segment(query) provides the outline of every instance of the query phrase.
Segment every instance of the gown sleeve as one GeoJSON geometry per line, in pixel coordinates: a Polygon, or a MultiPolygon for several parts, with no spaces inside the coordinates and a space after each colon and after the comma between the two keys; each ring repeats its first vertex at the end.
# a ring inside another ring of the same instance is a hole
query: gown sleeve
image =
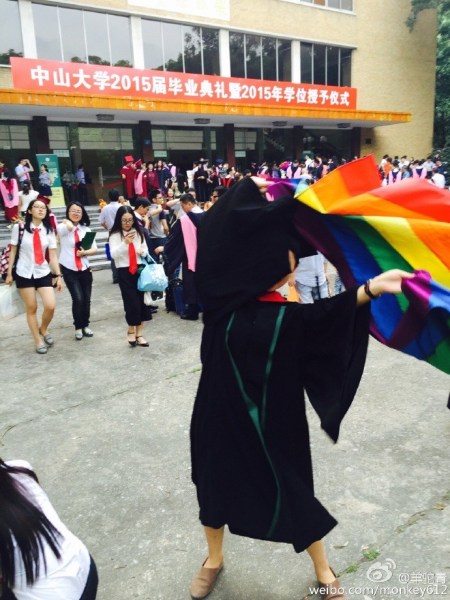
{"type": "Polygon", "coordinates": [[[356,288],[329,299],[312,304],[299,306],[303,309],[303,345],[300,355],[300,362],[303,375],[304,388],[313,407],[320,419],[322,427],[335,442],[338,440],[340,425],[354,398],[364,369],[368,344],[370,312],[370,303],[361,307],[356,307],[356,288]]]}

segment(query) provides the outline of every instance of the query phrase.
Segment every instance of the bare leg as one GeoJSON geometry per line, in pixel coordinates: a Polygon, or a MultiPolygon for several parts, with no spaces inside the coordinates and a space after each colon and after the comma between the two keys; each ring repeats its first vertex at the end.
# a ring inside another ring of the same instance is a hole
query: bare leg
{"type": "Polygon", "coordinates": [[[48,327],[54,315],[56,301],[55,300],[55,295],[53,287],[44,287],[37,290],[42,300],[43,308],[42,320],[40,330],[42,335],[47,335],[48,331],[48,327]]]}
{"type": "Polygon", "coordinates": [[[308,547],[307,551],[313,562],[316,575],[319,582],[323,584],[328,584],[333,582],[336,578],[330,568],[326,554],[324,543],[320,540],[315,542],[308,547]]]}
{"type": "Polygon", "coordinates": [[[43,341],[39,333],[39,329],[37,317],[37,305],[36,292],[34,288],[22,288],[18,290],[24,303],[26,309],[26,313],[27,323],[33,337],[34,342],[37,347],[42,346],[43,341]]]}
{"type": "Polygon", "coordinates": [[[128,326],[127,334],[127,338],[128,342],[133,344],[134,343],[136,342],[136,327],[131,325],[128,326]]]}
{"type": "Polygon", "coordinates": [[[137,326],[136,327],[136,340],[137,338],[138,345],[143,346],[148,345],[148,342],[146,340],[142,335],[144,324],[144,322],[142,322],[137,326]]]}
{"type": "Polygon", "coordinates": [[[217,529],[209,527],[204,527],[204,529],[208,547],[208,558],[204,565],[205,568],[218,568],[222,564],[223,558],[223,549],[224,527],[217,529]]]}

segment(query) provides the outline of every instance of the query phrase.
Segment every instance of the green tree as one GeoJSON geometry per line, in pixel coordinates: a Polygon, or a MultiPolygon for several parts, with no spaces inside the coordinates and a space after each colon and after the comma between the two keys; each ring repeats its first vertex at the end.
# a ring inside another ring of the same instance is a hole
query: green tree
{"type": "Polygon", "coordinates": [[[9,65],[10,63],[9,58],[12,57],[23,57],[23,53],[22,52],[18,52],[13,49],[9,49],[7,52],[1,53],[0,54],[0,64],[3,65],[9,65]]]}
{"type": "Polygon", "coordinates": [[[437,8],[441,2],[441,0],[411,0],[411,10],[406,23],[411,31],[414,27],[418,14],[424,10],[433,8],[437,8]]]}

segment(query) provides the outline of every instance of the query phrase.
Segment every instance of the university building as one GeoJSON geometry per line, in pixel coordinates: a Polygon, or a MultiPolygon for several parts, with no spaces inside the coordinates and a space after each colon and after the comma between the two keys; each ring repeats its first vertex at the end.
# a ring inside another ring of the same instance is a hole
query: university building
{"type": "Polygon", "coordinates": [[[378,159],[385,153],[425,157],[432,146],[435,75],[436,13],[432,9],[422,12],[412,33],[405,25],[412,0],[170,0],[78,0],[0,0],[0,159],[13,167],[20,158],[49,153],[58,155],[61,172],[74,171],[81,162],[92,177],[95,194],[116,181],[125,154],[149,160],[162,158],[187,169],[199,157],[224,160],[244,168],[252,161],[298,158],[306,151],[348,158],[373,152],[378,159]]]}

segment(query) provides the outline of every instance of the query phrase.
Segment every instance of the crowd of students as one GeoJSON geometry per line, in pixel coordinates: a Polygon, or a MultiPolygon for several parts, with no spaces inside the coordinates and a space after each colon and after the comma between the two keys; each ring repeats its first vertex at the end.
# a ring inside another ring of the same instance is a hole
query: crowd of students
{"type": "MultiPolygon", "coordinates": [[[[202,512],[209,555],[193,581],[190,594],[194,598],[204,598],[210,593],[223,566],[223,524],[235,521],[233,529],[250,537],[260,537],[267,515],[255,511],[254,517],[243,505],[231,517],[223,503],[222,476],[230,486],[248,481],[246,470],[242,468],[242,481],[225,468],[214,478],[203,457],[212,435],[199,425],[200,403],[212,397],[217,381],[207,373],[219,374],[218,381],[230,381],[229,372],[220,358],[231,349],[244,367],[248,357],[240,355],[241,334],[252,331],[256,316],[265,336],[266,318],[287,311],[298,327],[308,315],[316,315],[320,327],[327,328],[319,309],[299,311],[296,307],[283,307],[284,300],[275,290],[289,281],[297,287],[304,305],[330,295],[324,277],[324,260],[322,256],[299,258],[301,252],[291,249],[288,233],[291,211],[290,205],[276,232],[269,218],[251,256],[245,256],[246,242],[239,229],[225,232],[222,223],[233,224],[236,211],[254,210],[256,217],[267,210],[260,197],[266,186],[264,179],[252,179],[229,193],[234,203],[229,207],[219,199],[236,181],[236,173],[227,166],[221,179],[219,167],[211,168],[201,159],[192,174],[193,189],[189,191],[189,179],[180,192],[177,173],[164,181],[162,187],[146,188],[134,168],[133,181],[141,180],[141,195],[136,195],[136,187],[127,189],[128,200],[113,189],[100,215],[100,222],[109,233],[109,245],[115,276],[121,290],[127,327],[127,343],[132,347],[150,345],[143,335],[143,328],[156,309],[147,303],[137,288],[138,268],[147,255],[163,256],[170,275],[182,265],[186,294],[186,319],[197,320],[202,296],[194,281],[196,253],[196,229],[212,206],[219,203],[207,216],[200,238],[202,253],[200,276],[210,301],[206,338],[220,332],[221,347],[215,340],[216,357],[205,362],[192,428],[194,473],[202,512]],[[236,268],[244,258],[249,267],[241,276],[239,269],[229,269],[231,289],[244,289],[248,282],[253,283],[247,299],[236,292],[229,297],[226,278],[220,284],[218,297],[211,281],[218,265],[226,264],[235,245],[242,250],[236,254],[236,268]],[[264,283],[267,294],[253,298],[267,276],[255,277],[254,266],[261,263],[261,254],[273,252],[269,239],[275,244],[282,238],[271,280],[264,283]],[[211,258],[212,238],[227,236],[229,253],[219,247],[219,256],[211,258]],[[237,327],[228,340],[235,310],[238,314],[237,327]],[[231,315],[225,332],[222,310],[231,315]],[[250,314],[246,301],[257,301],[250,314]],[[199,193],[199,180],[206,188],[199,193]],[[250,515],[251,527],[245,529],[250,515]]],[[[64,527],[38,484],[30,464],[0,461],[0,567],[5,582],[19,599],[47,598],[46,591],[60,585],[67,600],[94,600],[98,581],[95,565],[84,545],[64,527]],[[78,564],[76,577],[66,576],[67,561],[78,564]],[[1,526],[11,518],[13,525],[1,526]]],[[[82,204],[73,201],[67,206],[65,219],[59,224],[51,223],[49,205],[37,197],[29,202],[25,212],[25,223],[17,222],[12,229],[12,245],[6,283],[15,281],[25,305],[27,320],[38,354],[45,354],[55,341],[49,330],[55,307],[54,287],[61,292],[64,280],[71,295],[76,340],[94,336],[89,324],[92,277],[88,260],[97,249],[94,241],[86,248],[81,243],[90,231],[89,218],[82,204]],[[37,295],[42,298],[43,312],[40,322],[37,316],[37,295]],[[57,256],[57,237],[61,246],[57,256]]],[[[334,525],[333,519],[317,513],[322,526],[305,539],[291,535],[292,525],[287,503],[275,524],[280,530],[265,537],[292,543],[297,552],[308,548],[317,575],[325,590],[324,598],[344,598],[343,594],[332,595],[331,590],[340,586],[327,562],[321,538],[334,525]]],[[[303,162],[295,160],[278,165],[252,164],[242,178],[252,176],[303,178],[314,182],[338,166],[336,161],[316,157],[303,162]]],[[[354,311],[382,293],[399,293],[401,278],[410,277],[406,272],[393,271],[381,275],[335,302],[333,306],[354,311]]],[[[311,467],[308,461],[303,474],[308,495],[313,498],[311,467]]],[[[295,524],[308,516],[310,506],[293,518],[295,524]]],[[[238,387],[231,392],[240,411],[241,394],[238,387]]],[[[228,397],[214,408],[218,416],[229,403],[228,397]]],[[[380,169],[389,176],[391,161],[386,157],[380,169]]],[[[228,449],[234,436],[233,425],[224,438],[228,449]]],[[[294,492],[292,496],[296,501],[306,494],[294,492]]],[[[299,381],[293,381],[292,390],[297,393],[299,381]]],[[[285,380],[285,371],[279,368],[279,376],[285,380]]],[[[256,492],[249,488],[244,499],[256,492]]],[[[257,467],[262,460],[254,454],[257,467]]],[[[290,341],[284,352],[293,347],[290,341]]]]}

